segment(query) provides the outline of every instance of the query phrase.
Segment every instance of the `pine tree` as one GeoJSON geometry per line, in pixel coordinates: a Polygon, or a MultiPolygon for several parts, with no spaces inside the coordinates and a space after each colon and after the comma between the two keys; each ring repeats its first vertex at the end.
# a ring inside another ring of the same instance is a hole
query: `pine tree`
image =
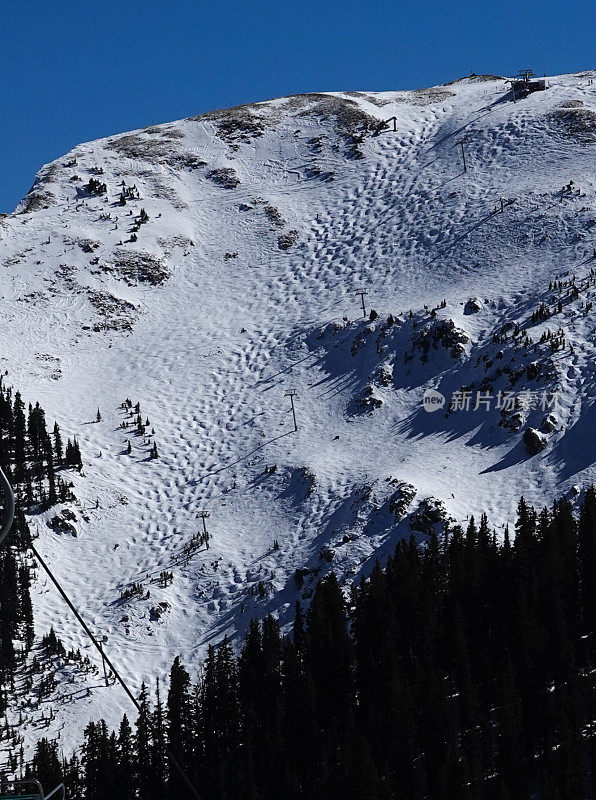
{"type": "Polygon", "coordinates": [[[186,784],[173,764],[172,755],[186,772],[189,768],[189,757],[192,750],[192,742],[193,734],[191,724],[190,676],[180,662],[180,658],[176,657],[171,668],[169,688],[167,703],[167,724],[168,746],[170,757],[168,769],[169,773],[169,780],[168,787],[170,796],[184,798],[188,797],[188,790],[186,784]]]}
{"type": "Polygon", "coordinates": [[[66,797],[71,798],[76,798],[83,797],[84,790],[83,777],[83,770],[78,756],[76,753],[68,760],[64,760],[62,766],[64,778],[64,782],[66,791],[66,797]]]}
{"type": "Polygon", "coordinates": [[[135,767],[135,782],[137,791],[141,797],[150,797],[153,787],[151,776],[152,752],[151,712],[149,702],[147,687],[143,682],[138,700],[140,710],[135,725],[136,730],[135,737],[136,762],[135,767]]]}
{"type": "Polygon", "coordinates": [[[578,530],[578,553],[581,611],[583,622],[583,629],[586,633],[595,631],[596,621],[596,488],[592,485],[586,492],[580,514],[578,530]]]}
{"type": "Polygon", "coordinates": [[[78,468],[80,470],[82,467],[82,460],[79,445],[75,437],[72,442],[68,438],[65,450],[65,457],[66,465],[78,468]]]}
{"type": "Polygon", "coordinates": [[[53,432],[54,440],[54,448],[56,459],[58,466],[62,465],[64,455],[63,452],[63,448],[62,439],[59,426],[55,421],[53,432]]]}
{"type": "Polygon", "coordinates": [[[159,680],[156,680],[156,702],[154,711],[152,717],[152,780],[154,788],[152,796],[157,800],[161,800],[165,793],[167,780],[168,768],[166,754],[167,749],[166,738],[166,728],[163,707],[161,700],[159,684],[159,680]]]}
{"type": "Polygon", "coordinates": [[[352,645],[348,632],[344,598],[339,587],[335,573],[331,574],[318,583],[307,616],[307,663],[315,685],[320,722],[323,727],[340,725],[351,709],[353,700],[353,656],[352,645]]]}
{"type": "Polygon", "coordinates": [[[507,658],[503,667],[501,691],[501,705],[499,735],[499,766],[504,785],[512,800],[525,800],[529,797],[527,787],[527,769],[525,763],[522,730],[521,702],[515,683],[515,674],[511,659],[507,658]]]}
{"type": "Polygon", "coordinates": [[[120,800],[134,800],[135,794],[134,787],[135,783],[134,766],[135,752],[132,731],[128,718],[124,715],[119,728],[116,749],[116,766],[115,773],[116,791],[115,796],[120,800]]]}
{"type": "Polygon", "coordinates": [[[55,741],[51,741],[44,737],[37,742],[30,769],[29,775],[39,781],[47,794],[56,787],[59,783],[63,782],[64,777],[62,764],[58,755],[58,743],[55,741]]]}

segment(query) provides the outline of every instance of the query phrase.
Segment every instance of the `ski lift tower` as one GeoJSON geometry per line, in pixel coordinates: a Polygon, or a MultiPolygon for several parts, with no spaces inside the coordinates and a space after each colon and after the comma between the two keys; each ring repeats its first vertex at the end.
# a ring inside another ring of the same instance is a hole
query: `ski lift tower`
{"type": "Polygon", "coordinates": [[[298,429],[296,418],[294,399],[296,397],[297,391],[296,389],[287,389],[284,396],[290,397],[291,408],[292,416],[293,414],[294,431],[297,433],[298,429]]]}
{"type": "Polygon", "coordinates": [[[206,521],[210,516],[210,511],[202,510],[197,514],[197,518],[202,518],[203,532],[205,537],[209,536],[206,526],[206,521]]]}
{"type": "Polygon", "coordinates": [[[527,86],[530,82],[530,78],[536,77],[531,69],[520,70],[520,71],[516,77],[524,82],[527,86]]]}
{"type": "Polygon", "coordinates": [[[520,72],[508,81],[511,84],[514,101],[525,97],[532,92],[545,90],[547,87],[545,79],[541,79],[536,76],[531,69],[520,70],[520,72]]]}

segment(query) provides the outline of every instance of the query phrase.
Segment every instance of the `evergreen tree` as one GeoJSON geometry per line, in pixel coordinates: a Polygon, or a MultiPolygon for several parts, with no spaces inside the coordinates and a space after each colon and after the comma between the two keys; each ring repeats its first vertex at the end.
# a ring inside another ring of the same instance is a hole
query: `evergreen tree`
{"type": "Polygon", "coordinates": [[[351,710],[353,699],[353,658],[352,645],[348,632],[344,598],[339,587],[335,574],[332,573],[317,585],[307,616],[306,645],[307,662],[317,695],[317,704],[321,726],[341,724],[351,710]]]}
{"type": "Polygon", "coordinates": [[[167,728],[169,756],[169,781],[168,786],[170,796],[182,800],[190,796],[185,782],[173,764],[172,757],[187,773],[190,769],[190,755],[193,749],[192,744],[193,739],[191,705],[190,688],[190,676],[180,662],[180,658],[176,657],[171,668],[169,688],[167,703],[167,728]]]}
{"type": "Polygon", "coordinates": [[[152,774],[152,732],[151,715],[147,687],[143,682],[138,700],[140,710],[135,725],[136,730],[135,737],[136,763],[135,768],[135,782],[137,791],[141,797],[150,797],[153,789],[152,774]]]}
{"type": "Polygon", "coordinates": [[[586,492],[581,509],[578,530],[579,581],[580,587],[581,611],[583,622],[583,629],[586,633],[595,631],[596,623],[596,488],[592,485],[586,492]]]}
{"type": "Polygon", "coordinates": [[[166,788],[167,781],[168,767],[166,753],[167,749],[166,738],[166,727],[160,693],[159,680],[156,680],[156,702],[154,711],[152,717],[152,775],[153,791],[152,795],[156,800],[160,800],[164,797],[166,788]]]}
{"type": "Polygon", "coordinates": [[[135,756],[134,743],[132,731],[128,718],[124,715],[120,725],[116,746],[116,756],[115,779],[116,789],[115,796],[120,800],[134,800],[135,796],[135,776],[134,772],[135,764],[135,756]]]}
{"type": "Polygon", "coordinates": [[[515,674],[511,659],[507,659],[504,664],[502,678],[500,723],[499,730],[499,767],[504,786],[512,800],[526,800],[529,796],[527,787],[528,777],[525,761],[522,734],[521,702],[515,683],[515,674]]]}
{"type": "Polygon", "coordinates": [[[27,776],[39,780],[47,794],[51,791],[64,780],[63,767],[58,754],[58,743],[55,741],[51,741],[44,737],[37,742],[31,765],[27,772],[27,776]]]}
{"type": "Polygon", "coordinates": [[[60,429],[56,421],[53,428],[54,443],[54,450],[58,466],[62,465],[64,455],[63,450],[63,446],[61,434],[60,429]]]}

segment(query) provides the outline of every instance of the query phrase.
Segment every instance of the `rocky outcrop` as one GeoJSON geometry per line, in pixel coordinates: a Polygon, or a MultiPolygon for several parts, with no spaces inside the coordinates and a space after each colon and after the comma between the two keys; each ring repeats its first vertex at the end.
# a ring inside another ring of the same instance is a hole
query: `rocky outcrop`
{"type": "Polygon", "coordinates": [[[548,442],[547,437],[539,431],[534,428],[528,427],[524,433],[523,440],[525,446],[527,450],[531,455],[535,455],[544,450],[548,442]]]}

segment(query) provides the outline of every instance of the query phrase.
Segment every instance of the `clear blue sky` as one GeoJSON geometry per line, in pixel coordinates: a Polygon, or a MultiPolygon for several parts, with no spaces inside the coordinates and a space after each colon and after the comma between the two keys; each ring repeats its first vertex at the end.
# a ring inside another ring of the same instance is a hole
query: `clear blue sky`
{"type": "Polygon", "coordinates": [[[38,168],[83,141],[245,102],[307,91],[414,88],[441,83],[472,72],[508,74],[530,66],[539,74],[554,74],[594,68],[594,0],[498,0],[437,0],[398,2],[391,0],[274,0],[200,0],[35,0],[4,0],[0,36],[0,211],[10,211],[29,188],[38,168]]]}

